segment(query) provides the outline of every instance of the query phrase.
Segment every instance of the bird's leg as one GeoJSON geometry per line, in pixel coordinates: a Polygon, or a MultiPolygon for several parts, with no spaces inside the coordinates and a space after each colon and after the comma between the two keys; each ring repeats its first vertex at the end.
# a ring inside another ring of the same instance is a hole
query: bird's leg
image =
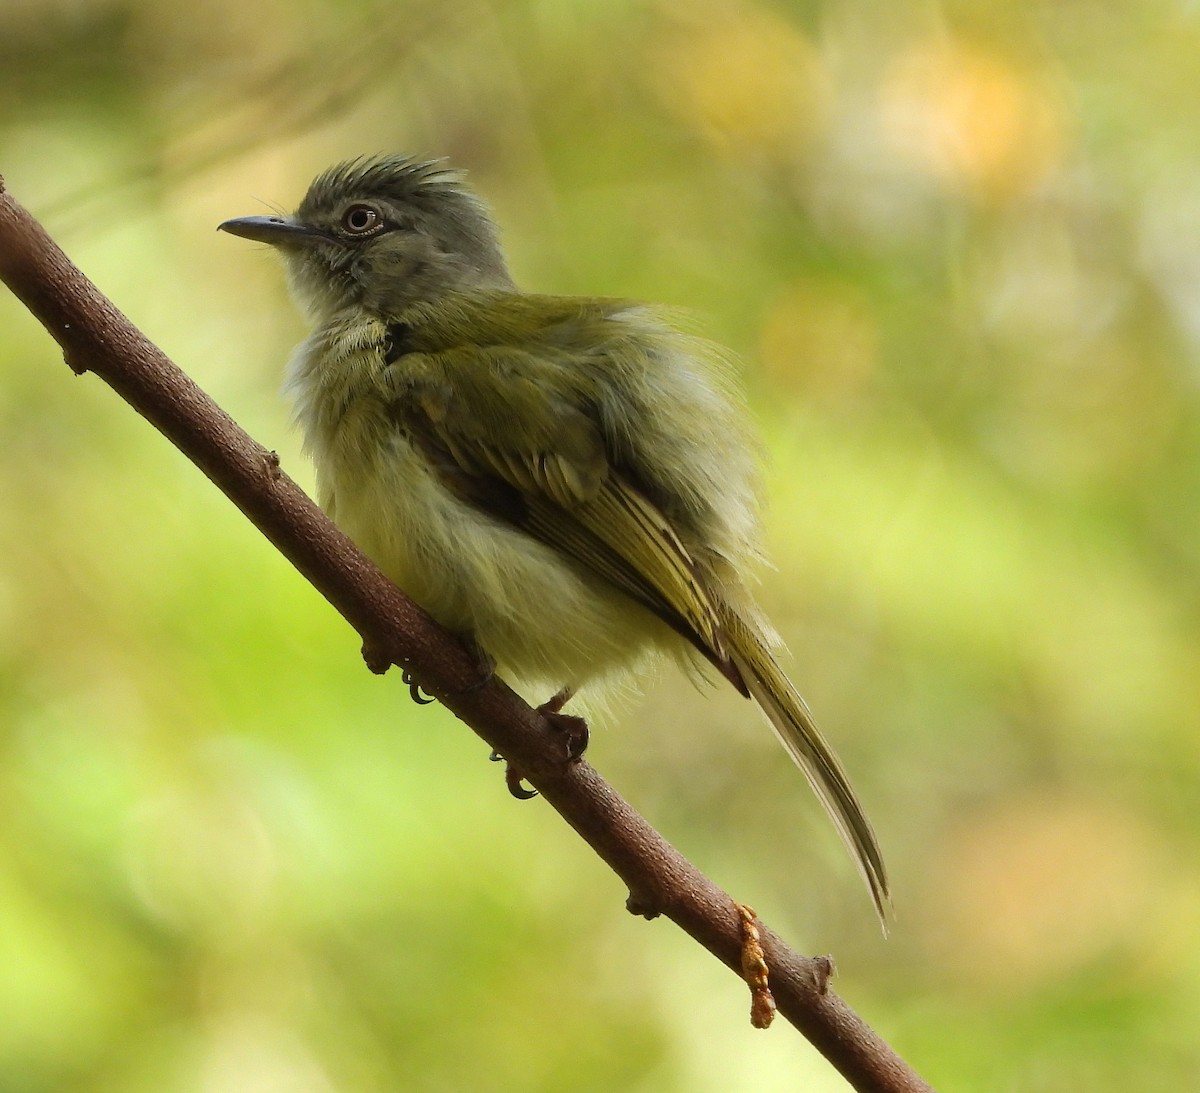
{"type": "Polygon", "coordinates": [[[572,687],[564,687],[550,699],[536,708],[546,719],[552,728],[564,735],[568,762],[574,762],[581,759],[589,743],[590,733],[586,720],[580,716],[561,713],[562,709],[575,693],[572,687]]]}
{"type": "Polygon", "coordinates": [[[495,676],[496,662],[472,634],[458,634],[459,638],[474,656],[479,673],[475,680],[456,690],[456,694],[466,694],[473,693],[483,688],[495,676]]]}

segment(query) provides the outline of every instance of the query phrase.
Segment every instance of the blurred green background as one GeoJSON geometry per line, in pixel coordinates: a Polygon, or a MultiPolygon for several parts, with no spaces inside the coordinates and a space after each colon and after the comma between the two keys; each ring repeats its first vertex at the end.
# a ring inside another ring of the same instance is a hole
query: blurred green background
{"type": "MultiPolygon", "coordinates": [[[[303,332],[271,254],[212,231],[221,219],[295,205],[312,175],[338,159],[386,149],[450,157],[495,206],[520,283],[534,290],[638,296],[689,309],[695,328],[737,350],[769,454],[767,607],[790,643],[793,669],[869,806],[894,875],[896,924],[884,942],[858,879],[809,792],[750,707],[730,692],[697,693],[676,671],[646,684],[644,699],[594,732],[590,759],[688,856],[803,950],[836,955],[839,991],[933,1084],[957,1091],[1187,1089],[1200,1071],[1200,740],[1199,736],[1200,368],[1200,6],[1167,0],[1079,3],[666,0],[312,1],[6,0],[0,6],[0,174],[106,293],[307,486],[312,478],[277,390],[284,358],[303,332]]],[[[482,744],[439,707],[415,708],[395,672],[381,681],[363,670],[354,634],[204,478],[97,380],[71,376],[44,330],[0,290],[0,1088],[6,1093],[371,1093],[396,1090],[824,1091],[846,1086],[794,1030],[752,1031],[745,987],[669,924],[631,919],[619,883],[544,805],[511,801],[482,744]]]]}

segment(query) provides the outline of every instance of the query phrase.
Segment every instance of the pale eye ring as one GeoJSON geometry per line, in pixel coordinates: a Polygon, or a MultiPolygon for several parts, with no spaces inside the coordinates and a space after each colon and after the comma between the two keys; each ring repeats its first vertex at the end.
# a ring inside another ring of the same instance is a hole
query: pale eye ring
{"type": "Polygon", "coordinates": [[[341,227],[345,232],[355,235],[366,235],[378,230],[383,224],[382,218],[377,210],[371,206],[363,204],[356,204],[349,207],[344,213],[341,219],[341,227]]]}

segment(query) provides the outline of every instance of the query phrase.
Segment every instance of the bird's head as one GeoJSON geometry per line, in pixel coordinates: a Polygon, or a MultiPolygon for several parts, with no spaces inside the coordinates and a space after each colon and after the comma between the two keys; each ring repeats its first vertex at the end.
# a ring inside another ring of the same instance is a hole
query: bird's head
{"type": "Polygon", "coordinates": [[[312,184],[295,213],[289,216],[254,216],[227,220],[219,229],[277,247],[285,260],[292,289],[310,315],[319,318],[356,306],[387,320],[416,304],[437,302],[450,292],[513,287],[498,240],[498,233],[485,205],[463,183],[460,175],[435,162],[392,155],[349,160],[324,172],[312,184]]]}

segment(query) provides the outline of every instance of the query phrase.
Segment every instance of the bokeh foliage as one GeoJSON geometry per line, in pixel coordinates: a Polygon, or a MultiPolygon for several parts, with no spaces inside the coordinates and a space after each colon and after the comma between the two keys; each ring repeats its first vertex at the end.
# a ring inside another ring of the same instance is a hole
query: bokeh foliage
{"type": "MultiPolygon", "coordinates": [[[[641,0],[271,0],[253,5],[225,0],[6,0],[0,7],[0,167],[10,186],[123,309],[306,483],[311,478],[277,392],[281,363],[302,332],[270,255],[211,231],[220,219],[296,202],[311,175],[338,158],[394,148],[444,156],[467,168],[502,220],[519,280],[532,289],[644,297],[689,309],[695,327],[738,351],[769,453],[767,531],[777,570],[763,575],[763,598],[794,653],[794,672],[843,755],[878,826],[894,875],[898,920],[888,942],[878,938],[864,893],[801,781],[744,702],[667,674],[593,739],[591,758],[685,853],[803,948],[837,954],[840,991],[937,1086],[958,1090],[1183,1089],[1200,1073],[1198,614],[1200,450],[1200,141],[1195,124],[1200,11],[1186,3],[641,0]]],[[[330,1093],[396,1090],[834,1090],[845,1086],[795,1033],[751,1031],[744,989],[672,928],[626,917],[619,885],[541,804],[515,805],[479,743],[439,708],[412,708],[398,678],[373,679],[358,662],[354,635],[191,466],[92,378],[73,379],[36,323],[0,293],[0,1087],[7,1093],[330,1093]]]]}

